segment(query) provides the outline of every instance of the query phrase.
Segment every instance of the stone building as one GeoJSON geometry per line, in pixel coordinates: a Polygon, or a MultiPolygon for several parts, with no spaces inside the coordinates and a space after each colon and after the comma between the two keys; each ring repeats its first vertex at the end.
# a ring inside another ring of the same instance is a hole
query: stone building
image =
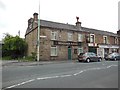
{"type": "MultiPolygon", "coordinates": [[[[118,39],[118,35],[114,33],[100,30],[83,27],[81,26],[81,22],[79,22],[79,18],[77,16],[77,20],[76,25],[73,25],[61,23],[49,21],[44,20],[40,20],[40,56],[40,60],[72,60],[77,59],[77,55],[80,53],[87,52],[87,51],[94,52],[104,58],[104,55],[108,53],[114,52],[118,52],[119,50],[118,39]],[[45,38],[41,37],[41,36],[45,36],[45,38]]],[[[37,53],[37,40],[38,22],[38,14],[34,12],[33,17],[28,20],[28,27],[26,31],[25,38],[25,39],[28,44],[28,46],[27,55],[31,57],[32,53],[37,53]]]]}

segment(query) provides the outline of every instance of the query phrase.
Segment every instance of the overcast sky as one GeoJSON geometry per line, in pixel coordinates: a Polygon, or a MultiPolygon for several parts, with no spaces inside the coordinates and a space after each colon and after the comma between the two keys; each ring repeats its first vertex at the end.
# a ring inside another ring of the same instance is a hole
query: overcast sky
{"type": "MultiPolygon", "coordinates": [[[[79,21],[82,22],[82,26],[85,27],[97,29],[101,30],[108,31],[116,33],[118,29],[118,1],[120,0],[40,0],[40,18],[45,20],[63,23],[66,23],[75,25],[76,21],[76,17],[77,15],[79,17],[79,21]]],[[[27,28],[28,23],[27,22],[30,17],[33,17],[33,13],[36,12],[38,13],[39,9],[39,0],[0,0],[0,40],[4,37],[4,33],[8,33],[15,36],[15,35],[19,35],[18,34],[19,29],[21,33],[21,36],[23,39],[27,28]]]]}

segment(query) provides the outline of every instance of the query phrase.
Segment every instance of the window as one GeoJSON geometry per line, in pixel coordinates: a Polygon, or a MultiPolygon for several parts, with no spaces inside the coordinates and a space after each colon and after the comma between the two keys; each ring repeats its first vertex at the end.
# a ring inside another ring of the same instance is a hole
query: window
{"type": "Polygon", "coordinates": [[[94,34],[90,34],[90,43],[95,43],[95,35],[94,34]]]}
{"type": "Polygon", "coordinates": [[[56,31],[52,31],[51,34],[51,40],[57,40],[57,32],[56,31]]]}
{"type": "Polygon", "coordinates": [[[119,38],[115,37],[114,42],[114,44],[118,44],[118,39],[119,38]]]}
{"type": "Polygon", "coordinates": [[[83,35],[82,34],[78,34],[78,42],[82,42],[83,40],[83,35]]]}
{"type": "Polygon", "coordinates": [[[74,49],[74,54],[77,54],[77,49],[74,49]]]}
{"type": "Polygon", "coordinates": [[[81,53],[83,53],[83,48],[78,48],[78,55],[81,53]]]}
{"type": "Polygon", "coordinates": [[[68,41],[72,41],[73,37],[72,33],[68,33],[68,41]]]}
{"type": "Polygon", "coordinates": [[[29,29],[32,29],[33,25],[31,23],[29,26],[29,29]]]}
{"type": "Polygon", "coordinates": [[[55,47],[51,47],[51,56],[57,56],[57,46],[53,46],[55,47]]]}
{"type": "Polygon", "coordinates": [[[107,44],[107,36],[103,36],[103,43],[106,44],[107,44]]]}

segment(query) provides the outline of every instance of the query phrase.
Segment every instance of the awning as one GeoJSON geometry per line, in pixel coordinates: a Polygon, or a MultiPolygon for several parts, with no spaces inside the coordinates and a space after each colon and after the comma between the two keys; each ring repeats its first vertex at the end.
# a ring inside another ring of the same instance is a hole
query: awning
{"type": "Polygon", "coordinates": [[[113,49],[118,48],[120,47],[117,45],[98,45],[99,48],[115,48],[113,49]]]}

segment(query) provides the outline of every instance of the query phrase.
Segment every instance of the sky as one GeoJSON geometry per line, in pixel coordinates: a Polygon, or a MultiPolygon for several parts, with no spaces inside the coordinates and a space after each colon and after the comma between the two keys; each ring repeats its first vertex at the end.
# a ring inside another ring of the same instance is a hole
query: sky
{"type": "Polygon", "coordinates": [[[119,0],[0,0],[0,39],[1,41],[4,37],[6,32],[14,36],[18,35],[18,31],[20,30],[20,37],[23,38],[24,38],[28,23],[28,19],[32,17],[33,17],[33,13],[37,12],[38,14],[39,10],[39,1],[40,3],[40,19],[57,22],[70,24],[75,25],[76,21],[76,16],[80,17],[79,18],[79,21],[82,22],[82,26],[85,27],[90,28],[107,31],[111,32],[116,33],[118,29],[118,4],[119,0]]]}

